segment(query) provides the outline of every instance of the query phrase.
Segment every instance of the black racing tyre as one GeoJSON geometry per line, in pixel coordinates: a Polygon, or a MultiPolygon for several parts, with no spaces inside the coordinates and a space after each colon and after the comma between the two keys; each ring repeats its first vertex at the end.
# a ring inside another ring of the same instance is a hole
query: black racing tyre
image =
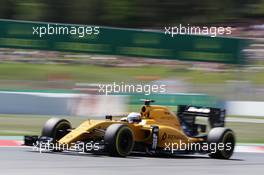
{"type": "Polygon", "coordinates": [[[116,156],[123,157],[127,156],[132,152],[134,145],[134,136],[132,131],[127,125],[121,124],[111,124],[106,130],[104,138],[105,146],[106,151],[112,156],[116,156]]]}
{"type": "Polygon", "coordinates": [[[68,130],[72,128],[70,122],[64,119],[56,118],[51,118],[45,123],[43,128],[42,131],[42,136],[45,136],[53,138],[54,142],[54,143],[61,139],[64,136],[69,132],[68,130]]]}
{"type": "Polygon", "coordinates": [[[214,144],[215,148],[214,150],[208,150],[210,151],[209,155],[211,158],[222,159],[228,159],[232,156],[235,146],[235,136],[234,132],[230,129],[222,127],[217,127],[210,130],[210,131],[207,138],[207,143],[208,141],[209,146],[213,144],[214,144]]]}

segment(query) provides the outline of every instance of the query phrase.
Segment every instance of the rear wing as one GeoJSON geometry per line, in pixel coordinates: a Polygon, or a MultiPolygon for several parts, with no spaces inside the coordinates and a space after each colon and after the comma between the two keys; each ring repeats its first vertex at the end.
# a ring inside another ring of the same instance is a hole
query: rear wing
{"type": "Polygon", "coordinates": [[[204,133],[206,130],[206,125],[199,125],[195,123],[196,116],[197,117],[204,117],[208,118],[208,122],[211,128],[218,127],[224,127],[225,125],[225,116],[226,112],[225,109],[217,108],[203,107],[197,106],[179,105],[178,108],[177,115],[179,118],[181,122],[182,126],[184,126],[187,132],[189,132],[191,136],[198,134],[198,131],[199,129],[203,131],[204,133]]]}

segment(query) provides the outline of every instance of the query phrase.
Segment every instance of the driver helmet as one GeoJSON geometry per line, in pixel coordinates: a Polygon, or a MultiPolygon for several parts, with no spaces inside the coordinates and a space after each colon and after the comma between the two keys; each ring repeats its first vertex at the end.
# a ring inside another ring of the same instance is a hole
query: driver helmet
{"type": "Polygon", "coordinates": [[[127,117],[127,121],[130,123],[134,123],[132,122],[139,121],[141,118],[141,114],[139,113],[134,112],[130,113],[127,117]]]}

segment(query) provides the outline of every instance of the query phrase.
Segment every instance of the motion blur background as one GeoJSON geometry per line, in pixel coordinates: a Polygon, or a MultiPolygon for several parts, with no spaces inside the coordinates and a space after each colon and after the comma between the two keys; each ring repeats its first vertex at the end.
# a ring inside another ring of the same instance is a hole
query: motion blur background
{"type": "Polygon", "coordinates": [[[159,28],[164,25],[181,23],[198,24],[198,25],[205,24],[222,24],[234,26],[243,26],[247,27],[250,25],[263,23],[264,7],[264,0],[226,0],[222,1],[212,0],[200,0],[199,2],[194,0],[181,1],[167,0],[147,0],[143,1],[137,0],[132,1],[126,0],[77,0],[73,2],[69,0],[59,0],[55,1],[51,0],[1,0],[0,14],[0,18],[11,19],[40,21],[68,23],[86,24],[103,25],[107,26],[124,27],[149,28],[159,28]]]}
{"type": "Polygon", "coordinates": [[[246,64],[237,65],[213,62],[199,62],[159,59],[113,55],[103,55],[88,53],[48,51],[8,48],[0,48],[0,135],[11,135],[38,134],[43,123],[51,115],[64,115],[72,120],[76,124],[88,117],[100,116],[104,114],[124,114],[133,110],[138,110],[139,105],[136,101],[142,98],[150,98],[139,95],[131,94],[107,97],[95,95],[98,90],[98,84],[117,82],[154,84],[165,84],[167,88],[167,95],[152,97],[175,110],[176,104],[194,104],[210,106],[219,106],[227,108],[227,125],[237,131],[239,142],[245,142],[264,143],[263,129],[264,121],[264,0],[203,0],[199,1],[193,0],[180,1],[168,0],[133,0],[77,0],[73,1],[65,0],[0,0],[0,18],[5,19],[75,24],[95,25],[111,27],[134,28],[147,30],[163,31],[165,26],[175,26],[181,24],[197,26],[215,26],[232,27],[232,35],[224,37],[239,38],[247,40],[249,44],[241,49],[241,57],[246,60],[246,64]]]}

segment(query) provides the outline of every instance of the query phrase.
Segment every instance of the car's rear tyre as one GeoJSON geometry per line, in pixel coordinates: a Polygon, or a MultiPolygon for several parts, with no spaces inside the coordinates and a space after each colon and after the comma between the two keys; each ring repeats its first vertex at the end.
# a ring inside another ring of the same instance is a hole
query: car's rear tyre
{"type": "MultiPolygon", "coordinates": [[[[45,123],[43,128],[42,131],[42,136],[44,136],[49,137],[53,139],[53,143],[57,143],[58,141],[70,131],[68,130],[72,128],[70,122],[64,119],[56,118],[51,118],[45,123]]],[[[60,151],[60,149],[55,149],[52,151],[60,151]]]]}
{"type": "Polygon", "coordinates": [[[220,159],[229,159],[232,155],[234,150],[235,144],[235,136],[234,132],[230,129],[222,127],[217,127],[210,130],[210,131],[207,138],[207,141],[211,149],[212,144],[214,144],[214,149],[212,150],[208,150],[210,151],[209,156],[213,158],[220,159]]]}
{"type": "Polygon", "coordinates": [[[105,146],[106,151],[112,156],[116,156],[123,157],[127,156],[132,152],[134,145],[134,136],[132,131],[127,125],[121,124],[111,124],[106,130],[104,138],[105,146]]]}

